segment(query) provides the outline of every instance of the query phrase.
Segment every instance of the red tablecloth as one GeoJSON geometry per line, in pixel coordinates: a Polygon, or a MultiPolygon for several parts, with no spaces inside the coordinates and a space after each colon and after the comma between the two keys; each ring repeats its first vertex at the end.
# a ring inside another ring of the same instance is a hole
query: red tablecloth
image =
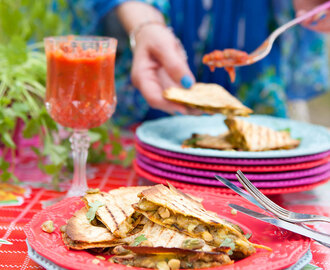
{"type": "MultiPolygon", "coordinates": [[[[25,198],[23,204],[19,206],[0,206],[0,238],[5,239],[13,243],[13,245],[0,244],[0,269],[42,269],[42,267],[35,263],[28,257],[27,248],[25,241],[26,237],[23,231],[23,227],[29,222],[32,216],[42,209],[41,201],[52,199],[64,193],[57,192],[43,188],[32,187],[30,196],[25,198]]],[[[108,190],[122,186],[147,185],[152,183],[138,177],[132,168],[123,168],[117,165],[105,164],[88,170],[90,179],[88,183],[90,187],[94,188],[98,187],[102,190],[108,190]]],[[[326,215],[330,216],[330,202],[329,197],[330,185],[329,183],[320,187],[313,191],[298,193],[272,196],[272,199],[286,207],[298,211],[326,215]]],[[[311,248],[313,256],[312,263],[324,269],[330,269],[330,249],[313,242],[311,248]]],[[[40,181],[40,175],[36,172],[30,170],[24,170],[27,175],[27,182],[33,185],[40,181]]],[[[321,230],[330,232],[330,225],[318,223],[317,227],[321,230]]]]}

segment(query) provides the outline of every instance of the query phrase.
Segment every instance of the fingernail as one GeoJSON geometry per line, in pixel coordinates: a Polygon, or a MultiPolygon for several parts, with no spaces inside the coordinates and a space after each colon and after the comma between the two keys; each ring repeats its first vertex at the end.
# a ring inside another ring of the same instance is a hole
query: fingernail
{"type": "Polygon", "coordinates": [[[319,22],[325,18],[326,18],[327,14],[326,11],[323,11],[316,15],[315,19],[309,24],[313,26],[314,26],[318,24],[319,22]]]}
{"type": "Polygon", "coordinates": [[[182,77],[180,83],[181,81],[181,85],[185,88],[190,88],[193,84],[194,81],[193,80],[189,75],[186,75],[182,77]]]}
{"type": "Polygon", "coordinates": [[[179,116],[183,115],[181,112],[177,111],[176,112],[175,110],[174,115],[179,116]]]}

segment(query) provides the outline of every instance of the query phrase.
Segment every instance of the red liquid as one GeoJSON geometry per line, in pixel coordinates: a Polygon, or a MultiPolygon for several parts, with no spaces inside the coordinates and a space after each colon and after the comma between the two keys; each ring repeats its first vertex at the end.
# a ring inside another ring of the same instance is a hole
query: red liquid
{"type": "Polygon", "coordinates": [[[60,48],[58,50],[47,52],[47,80],[46,103],[47,108],[50,114],[55,121],[63,126],[78,129],[87,129],[99,126],[107,120],[113,113],[115,108],[116,102],[114,82],[114,75],[115,53],[100,54],[92,51],[81,51],[77,56],[77,53],[73,55],[63,52],[60,48]]]}

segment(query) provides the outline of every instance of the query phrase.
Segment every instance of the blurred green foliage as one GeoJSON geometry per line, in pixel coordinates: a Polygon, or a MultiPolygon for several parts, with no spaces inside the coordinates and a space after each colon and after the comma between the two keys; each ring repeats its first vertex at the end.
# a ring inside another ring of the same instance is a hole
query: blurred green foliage
{"type": "MultiPolygon", "coordinates": [[[[71,18],[67,8],[67,0],[0,0],[0,150],[2,154],[0,158],[0,181],[18,180],[14,173],[14,162],[9,163],[5,158],[9,151],[14,158],[16,146],[14,138],[19,122],[24,123],[23,137],[28,138],[39,135],[42,143],[41,149],[32,148],[39,158],[39,168],[46,173],[53,176],[54,183],[58,182],[63,172],[63,168],[72,169],[72,161],[70,157],[70,145],[67,138],[58,137],[58,127],[48,114],[43,103],[45,93],[46,63],[42,40],[45,36],[52,36],[70,33],[71,18]]],[[[119,163],[118,154],[124,150],[118,140],[110,141],[108,135],[110,129],[115,128],[110,124],[106,124],[90,131],[92,142],[99,142],[98,146],[89,150],[89,162],[103,162],[107,160],[104,150],[104,144],[112,143],[115,156],[115,162],[119,163]]],[[[134,155],[133,150],[129,150],[127,157],[122,163],[129,166],[134,155]]]]}

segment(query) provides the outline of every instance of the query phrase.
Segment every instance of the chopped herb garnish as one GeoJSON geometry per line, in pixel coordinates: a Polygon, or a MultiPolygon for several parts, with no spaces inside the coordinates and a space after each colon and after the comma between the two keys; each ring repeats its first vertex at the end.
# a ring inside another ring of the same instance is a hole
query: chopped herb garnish
{"type": "Polygon", "coordinates": [[[190,138],[184,141],[184,145],[187,146],[195,146],[197,142],[198,141],[202,139],[198,137],[193,137],[191,138],[190,138]]]}
{"type": "Polygon", "coordinates": [[[231,238],[227,237],[222,241],[222,244],[221,242],[220,247],[228,247],[232,250],[236,249],[235,248],[235,244],[233,240],[231,238]]]}
{"type": "Polygon", "coordinates": [[[291,133],[291,129],[289,128],[283,128],[285,129],[281,129],[278,131],[282,131],[286,132],[291,133]]]}
{"type": "Polygon", "coordinates": [[[11,245],[14,244],[6,240],[2,239],[0,239],[0,244],[6,244],[11,245]]]}
{"type": "Polygon", "coordinates": [[[101,202],[96,200],[97,201],[91,202],[88,203],[88,204],[90,208],[89,207],[87,214],[86,212],[86,216],[90,223],[95,217],[96,211],[99,210],[97,209],[105,204],[101,202]]]}
{"type": "Polygon", "coordinates": [[[137,246],[144,241],[147,240],[147,239],[144,234],[141,234],[141,235],[135,238],[133,243],[132,246],[137,246]]]}
{"type": "Polygon", "coordinates": [[[247,233],[244,235],[247,240],[249,240],[252,235],[251,233],[247,233]]]}

